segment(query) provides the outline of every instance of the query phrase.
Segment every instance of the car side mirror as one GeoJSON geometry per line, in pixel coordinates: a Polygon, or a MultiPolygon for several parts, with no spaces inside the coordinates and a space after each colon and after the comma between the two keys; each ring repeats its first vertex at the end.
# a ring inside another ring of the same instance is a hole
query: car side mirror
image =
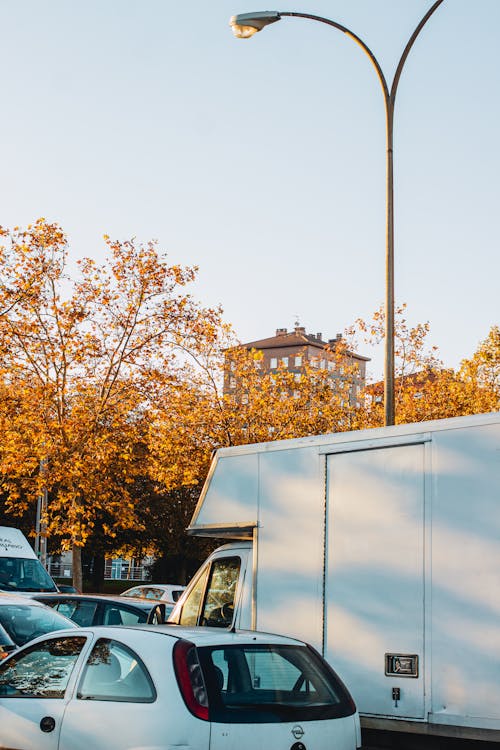
{"type": "Polygon", "coordinates": [[[166,621],[166,611],[165,604],[159,603],[152,608],[148,616],[147,623],[150,624],[164,624],[166,621]]]}

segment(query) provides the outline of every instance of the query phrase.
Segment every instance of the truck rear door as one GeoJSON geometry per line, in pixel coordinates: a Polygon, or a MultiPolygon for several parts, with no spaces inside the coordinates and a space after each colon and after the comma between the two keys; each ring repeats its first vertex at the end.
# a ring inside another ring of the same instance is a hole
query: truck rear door
{"type": "Polygon", "coordinates": [[[360,713],[411,718],[424,718],[424,444],[414,444],[338,453],[327,456],[327,541],[325,593],[325,654],[350,688],[360,713]]]}

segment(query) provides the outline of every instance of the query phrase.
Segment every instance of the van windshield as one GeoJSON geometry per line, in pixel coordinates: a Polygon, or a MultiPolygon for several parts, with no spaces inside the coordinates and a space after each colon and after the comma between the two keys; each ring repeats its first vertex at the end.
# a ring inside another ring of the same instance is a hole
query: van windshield
{"type": "Polygon", "coordinates": [[[37,559],[29,558],[7,557],[0,557],[0,590],[4,591],[25,592],[58,592],[53,580],[37,559]]]}

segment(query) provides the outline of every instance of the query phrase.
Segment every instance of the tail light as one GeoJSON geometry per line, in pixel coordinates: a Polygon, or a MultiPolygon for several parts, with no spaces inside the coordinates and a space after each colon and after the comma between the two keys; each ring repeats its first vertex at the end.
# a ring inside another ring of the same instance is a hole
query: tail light
{"type": "Polygon", "coordinates": [[[198,718],[207,721],[209,720],[209,711],[208,696],[202,671],[195,645],[191,642],[181,639],[176,642],[173,652],[173,659],[175,672],[179,688],[185,703],[190,712],[198,718]]]}

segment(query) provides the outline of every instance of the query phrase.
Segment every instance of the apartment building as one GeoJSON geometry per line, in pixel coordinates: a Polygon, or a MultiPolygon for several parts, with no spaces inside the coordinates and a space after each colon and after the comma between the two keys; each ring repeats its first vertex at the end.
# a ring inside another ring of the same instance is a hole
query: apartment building
{"type": "MultiPolygon", "coordinates": [[[[311,334],[306,332],[304,327],[297,325],[290,332],[285,328],[278,328],[274,336],[242,344],[240,345],[248,350],[254,349],[263,353],[261,368],[263,372],[271,372],[279,368],[283,368],[299,376],[303,371],[304,365],[307,361],[311,366],[326,369],[331,375],[332,379],[352,379],[352,395],[354,399],[366,382],[366,364],[370,359],[349,350],[343,351],[341,359],[338,355],[339,345],[343,342],[341,334],[337,334],[335,338],[323,339],[322,333],[311,334]]],[[[234,392],[237,387],[236,379],[232,376],[230,366],[225,368],[224,393],[234,392]]],[[[226,354],[226,360],[230,364],[230,349],[226,354]]]]}

